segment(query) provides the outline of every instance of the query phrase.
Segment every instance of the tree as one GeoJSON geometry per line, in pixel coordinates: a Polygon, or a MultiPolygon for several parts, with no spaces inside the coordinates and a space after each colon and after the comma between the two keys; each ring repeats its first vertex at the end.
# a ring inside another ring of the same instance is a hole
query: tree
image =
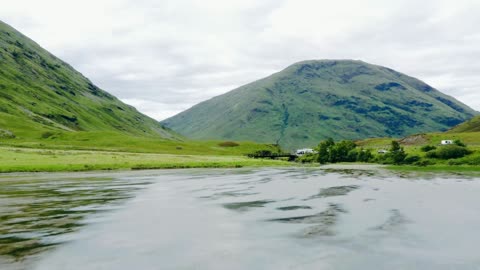
{"type": "Polygon", "coordinates": [[[365,149],[361,148],[359,152],[358,150],[358,153],[356,161],[361,162],[369,162],[373,157],[373,155],[370,149],[365,149]]]}
{"type": "Polygon", "coordinates": [[[330,157],[330,153],[331,149],[335,144],[335,143],[332,138],[328,138],[327,140],[320,142],[316,149],[318,153],[317,156],[317,162],[323,164],[331,161],[330,157]]]}
{"type": "Polygon", "coordinates": [[[407,155],[405,152],[403,147],[401,147],[398,141],[392,141],[391,145],[390,152],[386,154],[386,157],[389,162],[395,164],[401,164],[405,159],[407,155]]]}
{"type": "Polygon", "coordinates": [[[334,162],[333,163],[337,162],[356,161],[354,160],[350,160],[351,156],[351,154],[349,157],[349,152],[355,149],[356,148],[356,144],[352,141],[346,140],[344,140],[334,145],[330,148],[330,162],[334,162]]]}

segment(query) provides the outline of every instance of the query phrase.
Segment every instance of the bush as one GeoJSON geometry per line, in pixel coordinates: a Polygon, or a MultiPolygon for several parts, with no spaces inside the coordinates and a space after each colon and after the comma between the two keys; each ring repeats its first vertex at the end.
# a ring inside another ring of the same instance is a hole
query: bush
{"type": "Polygon", "coordinates": [[[458,139],[454,141],[454,144],[461,147],[467,147],[465,146],[467,145],[460,140],[458,139]]]}
{"type": "Polygon", "coordinates": [[[437,158],[442,159],[454,159],[463,157],[471,153],[467,148],[456,145],[449,145],[442,147],[436,151],[437,158]]]}
{"type": "Polygon", "coordinates": [[[474,156],[476,157],[469,158],[465,161],[467,161],[467,164],[472,165],[480,165],[480,156],[474,156]]]}
{"type": "Polygon", "coordinates": [[[316,154],[306,154],[297,158],[296,161],[302,163],[312,163],[316,161],[317,161],[318,158],[316,154]]]}
{"type": "Polygon", "coordinates": [[[480,165],[480,156],[476,155],[474,156],[468,156],[463,158],[457,159],[452,159],[448,161],[448,164],[451,165],[480,165]]]}
{"type": "Polygon", "coordinates": [[[427,152],[425,156],[428,158],[438,158],[437,151],[433,150],[432,150],[428,152],[427,152]]]}
{"type": "Polygon", "coordinates": [[[42,132],[41,138],[46,139],[51,137],[56,134],[52,133],[54,132],[44,132],[43,134],[42,132]]]}
{"type": "Polygon", "coordinates": [[[438,149],[437,148],[436,146],[426,145],[422,147],[421,146],[421,151],[424,152],[428,152],[434,150],[438,149]]]}
{"type": "Polygon", "coordinates": [[[226,142],[222,142],[218,144],[219,146],[224,147],[236,147],[240,145],[240,144],[237,143],[232,141],[224,141],[226,142]]]}
{"type": "Polygon", "coordinates": [[[16,138],[16,135],[12,132],[8,130],[0,129],[0,138],[11,139],[16,138]]]}
{"type": "Polygon", "coordinates": [[[418,166],[424,167],[429,165],[433,165],[436,163],[430,160],[420,160],[420,161],[413,163],[413,165],[418,166]]]}
{"type": "Polygon", "coordinates": [[[268,150],[259,150],[255,152],[250,154],[247,154],[248,157],[259,157],[257,158],[266,157],[271,157],[273,155],[272,151],[268,150]]]}
{"type": "Polygon", "coordinates": [[[416,155],[410,155],[406,157],[403,162],[405,164],[413,164],[420,161],[421,160],[420,156],[416,155]]]}
{"type": "Polygon", "coordinates": [[[466,164],[465,160],[457,159],[452,159],[448,161],[448,165],[452,166],[457,165],[461,165],[466,164]]]}

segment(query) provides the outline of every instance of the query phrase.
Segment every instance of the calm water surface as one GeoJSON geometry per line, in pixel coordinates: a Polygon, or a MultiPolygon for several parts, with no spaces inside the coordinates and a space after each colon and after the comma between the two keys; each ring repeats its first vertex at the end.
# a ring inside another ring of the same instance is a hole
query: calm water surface
{"type": "Polygon", "coordinates": [[[480,177],[450,174],[399,174],[376,169],[366,170],[330,170],[291,168],[287,169],[183,170],[137,172],[0,175],[0,269],[68,270],[93,269],[156,269],[431,269],[480,269],[480,177]]]}

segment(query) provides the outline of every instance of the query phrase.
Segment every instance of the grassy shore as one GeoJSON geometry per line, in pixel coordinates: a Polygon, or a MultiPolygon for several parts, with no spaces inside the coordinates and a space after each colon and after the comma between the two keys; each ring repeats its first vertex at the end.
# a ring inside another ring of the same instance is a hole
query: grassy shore
{"type": "Polygon", "coordinates": [[[197,168],[230,168],[252,166],[288,166],[292,163],[276,160],[269,160],[253,159],[242,156],[208,155],[189,155],[167,154],[97,151],[75,150],[38,149],[28,148],[5,147],[0,147],[0,173],[13,172],[40,172],[73,171],[108,170],[115,170],[124,169],[128,170],[143,169],[197,168]]]}
{"type": "Polygon", "coordinates": [[[393,165],[387,166],[384,168],[396,171],[407,171],[430,172],[480,172],[480,166],[472,165],[453,165],[438,164],[434,165],[424,166],[400,165],[393,165]]]}

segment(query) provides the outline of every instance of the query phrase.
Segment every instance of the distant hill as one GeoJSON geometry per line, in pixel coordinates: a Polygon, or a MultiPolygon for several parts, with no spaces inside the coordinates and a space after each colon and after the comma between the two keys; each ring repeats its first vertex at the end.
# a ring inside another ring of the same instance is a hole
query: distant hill
{"type": "Polygon", "coordinates": [[[477,116],[465,122],[454,127],[450,130],[447,132],[451,133],[455,133],[474,132],[480,132],[480,116],[477,116]]]}
{"type": "Polygon", "coordinates": [[[213,139],[254,140],[258,142],[277,143],[288,149],[317,145],[320,140],[330,137],[337,139],[359,139],[371,137],[400,137],[416,133],[444,131],[474,116],[477,112],[452,97],[448,96],[419,80],[388,68],[351,60],[314,60],[296,63],[277,73],[201,103],[181,113],[162,122],[166,126],[186,136],[196,139],[213,139]]]}
{"type": "Polygon", "coordinates": [[[18,137],[27,138],[38,138],[42,136],[48,136],[49,132],[102,131],[123,133],[131,135],[151,136],[166,138],[174,138],[178,135],[161,126],[158,122],[140,113],[134,108],[125,104],[110,94],[100,89],[66,63],[57,58],[42,48],[37,44],[8,25],[0,21],[0,138],[18,137]]]}

